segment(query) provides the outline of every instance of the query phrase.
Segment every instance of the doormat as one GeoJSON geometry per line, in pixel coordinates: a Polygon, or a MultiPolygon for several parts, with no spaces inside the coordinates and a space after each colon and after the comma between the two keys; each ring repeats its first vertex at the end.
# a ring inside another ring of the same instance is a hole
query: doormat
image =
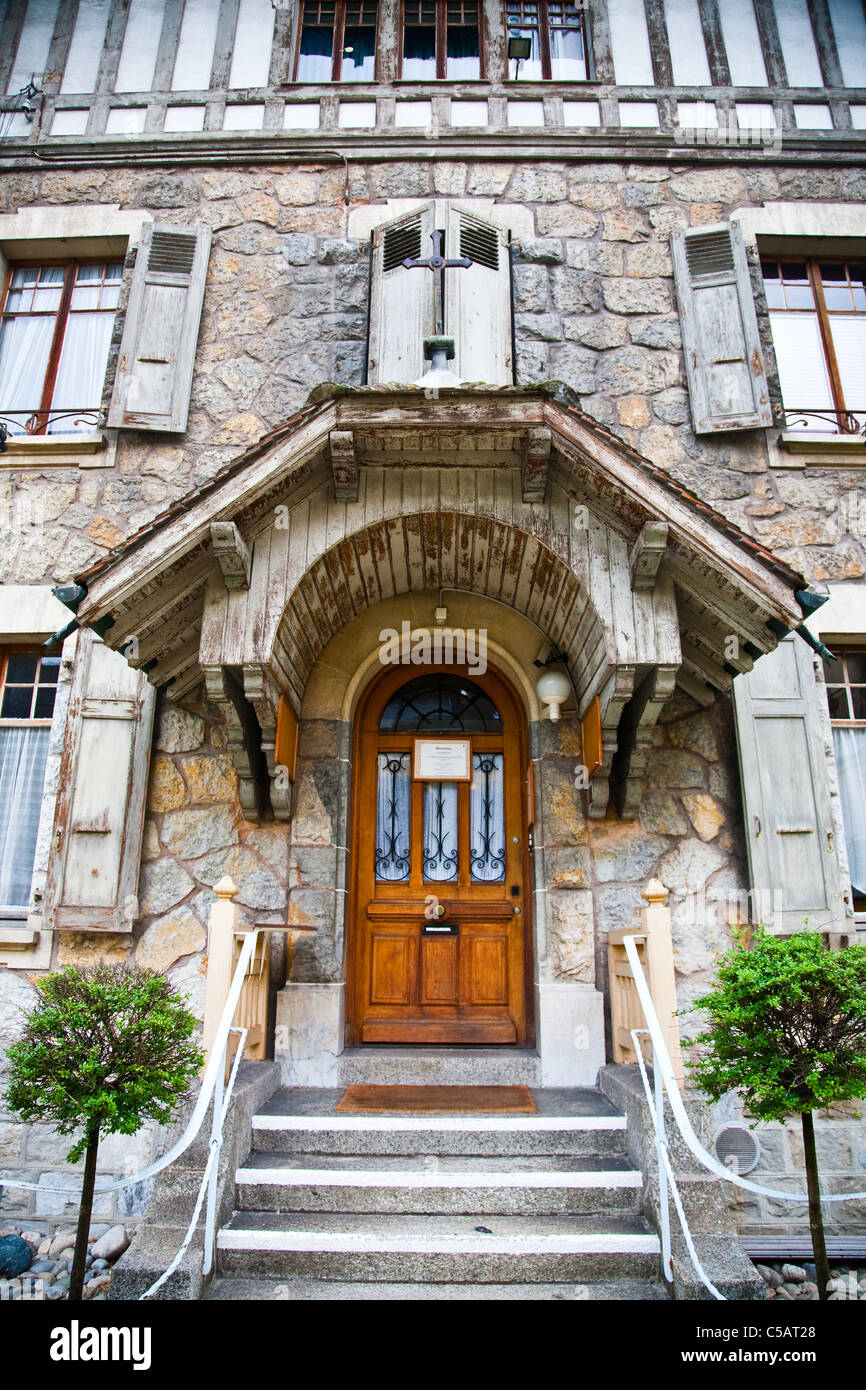
{"type": "Polygon", "coordinates": [[[336,1106],[336,1113],[367,1114],[463,1114],[536,1113],[536,1105],[527,1086],[470,1086],[450,1085],[428,1086],[394,1085],[350,1085],[336,1106]]]}

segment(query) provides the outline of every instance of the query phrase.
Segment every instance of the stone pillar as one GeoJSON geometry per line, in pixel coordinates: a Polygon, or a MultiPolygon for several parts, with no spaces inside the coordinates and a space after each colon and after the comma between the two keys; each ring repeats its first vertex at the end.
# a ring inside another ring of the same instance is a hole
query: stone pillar
{"type": "Polygon", "coordinates": [[[530,743],[535,785],[534,892],[536,1015],[537,1044],[541,1062],[541,1081],[544,1086],[595,1086],[599,1068],[605,1063],[603,995],[595,988],[595,934],[587,830],[576,772],[581,761],[579,723],[574,715],[563,717],[559,722],[539,721],[530,726],[530,743]]]}
{"type": "Polygon", "coordinates": [[[297,938],[289,980],[277,998],[275,1058],[280,1064],[284,1085],[337,1086],[337,1060],[345,1044],[345,918],[350,869],[347,837],[350,784],[350,726],[342,721],[306,719],[301,721],[290,851],[288,921],[316,929],[297,938]]]}

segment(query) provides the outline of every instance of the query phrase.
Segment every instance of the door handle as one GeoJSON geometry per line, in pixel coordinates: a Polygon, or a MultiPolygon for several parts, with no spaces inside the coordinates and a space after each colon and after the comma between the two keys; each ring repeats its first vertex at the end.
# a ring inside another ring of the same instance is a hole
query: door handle
{"type": "Polygon", "coordinates": [[[424,918],[428,921],[435,921],[443,918],[446,914],[446,910],[445,906],[441,904],[435,895],[428,895],[425,900],[424,918]]]}

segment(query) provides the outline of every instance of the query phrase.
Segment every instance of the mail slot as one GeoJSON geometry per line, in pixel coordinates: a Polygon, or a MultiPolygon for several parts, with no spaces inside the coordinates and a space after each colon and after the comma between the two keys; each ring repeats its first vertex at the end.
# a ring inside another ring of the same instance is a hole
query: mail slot
{"type": "Polygon", "coordinates": [[[431,922],[425,922],[422,926],[422,935],[426,936],[431,935],[447,935],[456,936],[459,932],[457,923],[431,922]]]}

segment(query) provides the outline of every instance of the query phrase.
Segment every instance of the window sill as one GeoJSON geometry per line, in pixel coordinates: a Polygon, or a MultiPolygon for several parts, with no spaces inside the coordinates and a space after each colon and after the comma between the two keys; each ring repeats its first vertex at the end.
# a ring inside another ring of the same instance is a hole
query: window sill
{"type": "Polygon", "coordinates": [[[76,434],[41,436],[10,435],[6,442],[6,451],[0,454],[0,468],[20,467],[35,463],[53,466],[92,467],[108,467],[113,465],[116,446],[116,441],[100,431],[92,434],[76,434]]]}
{"type": "Polygon", "coordinates": [[[30,950],[36,945],[39,937],[39,932],[25,922],[19,922],[14,919],[8,919],[4,921],[0,920],[0,947],[4,950],[30,950]]]}
{"type": "Polygon", "coordinates": [[[779,446],[790,454],[805,455],[860,456],[866,463],[866,439],[863,435],[798,431],[782,431],[778,437],[779,446]]]}

